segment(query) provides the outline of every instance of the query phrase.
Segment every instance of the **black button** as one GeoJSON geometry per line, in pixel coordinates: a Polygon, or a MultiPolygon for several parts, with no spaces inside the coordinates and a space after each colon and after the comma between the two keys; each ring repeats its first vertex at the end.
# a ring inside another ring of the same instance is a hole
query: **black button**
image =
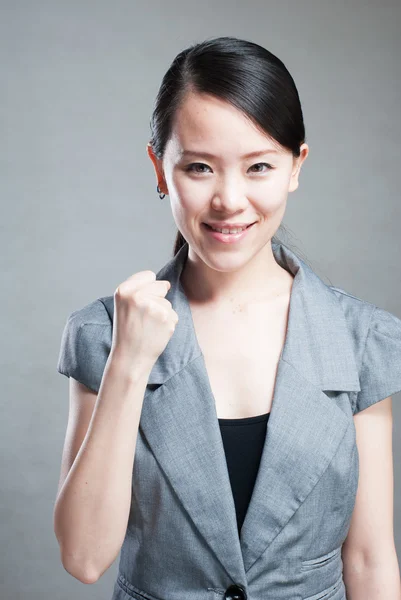
{"type": "Polygon", "coordinates": [[[244,588],[241,586],[237,584],[233,584],[228,587],[225,592],[224,596],[224,600],[246,600],[247,596],[244,588]]]}

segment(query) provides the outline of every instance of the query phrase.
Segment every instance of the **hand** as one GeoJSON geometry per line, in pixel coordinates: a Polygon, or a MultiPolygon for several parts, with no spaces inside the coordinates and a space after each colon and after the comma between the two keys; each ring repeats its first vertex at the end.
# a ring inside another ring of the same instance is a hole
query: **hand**
{"type": "Polygon", "coordinates": [[[171,303],[165,297],[171,286],[169,280],[156,280],[156,275],[153,271],[145,270],[134,274],[118,286],[114,293],[114,312],[112,345],[111,352],[129,365],[135,366],[138,361],[142,364],[148,364],[151,369],[173,334],[178,320],[178,315],[173,309],[171,303]]]}

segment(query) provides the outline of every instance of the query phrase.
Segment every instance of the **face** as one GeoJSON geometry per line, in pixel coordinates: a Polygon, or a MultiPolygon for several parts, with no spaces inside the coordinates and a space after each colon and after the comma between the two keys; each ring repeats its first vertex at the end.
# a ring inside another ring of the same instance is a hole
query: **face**
{"type": "Polygon", "coordinates": [[[157,160],[148,144],[148,153],[154,165],[159,186],[162,192],[169,195],[173,217],[178,228],[188,242],[192,256],[196,255],[212,268],[228,271],[238,268],[266,247],[279,227],[285,211],[288,193],[297,189],[300,167],[308,152],[306,143],[301,148],[301,156],[297,159],[256,127],[243,113],[225,102],[208,95],[190,93],[185,99],[176,113],[170,138],[162,160],[157,160]],[[218,227],[223,222],[253,224],[242,236],[212,234],[205,224],[212,223],[218,227]]]}

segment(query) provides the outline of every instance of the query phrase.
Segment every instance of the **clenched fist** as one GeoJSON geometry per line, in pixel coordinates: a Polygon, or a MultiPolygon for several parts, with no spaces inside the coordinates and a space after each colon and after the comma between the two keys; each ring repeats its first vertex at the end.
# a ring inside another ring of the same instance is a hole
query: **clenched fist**
{"type": "Polygon", "coordinates": [[[118,286],[114,293],[114,315],[112,345],[111,352],[126,364],[132,362],[133,367],[136,363],[147,364],[152,367],[166,346],[175,330],[179,315],[173,310],[171,303],[165,297],[171,286],[169,280],[156,280],[156,274],[148,269],[134,274],[118,286]]]}

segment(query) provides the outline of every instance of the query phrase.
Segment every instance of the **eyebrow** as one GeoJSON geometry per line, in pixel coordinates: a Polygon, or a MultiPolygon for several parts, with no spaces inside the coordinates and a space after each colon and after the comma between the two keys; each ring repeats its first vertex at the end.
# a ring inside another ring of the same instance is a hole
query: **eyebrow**
{"type": "MultiPolygon", "coordinates": [[[[181,154],[182,158],[195,155],[201,157],[209,159],[213,159],[218,157],[210,153],[205,152],[201,152],[189,150],[184,150],[181,154]]],[[[242,159],[251,158],[268,154],[269,153],[273,153],[278,154],[278,150],[271,148],[262,150],[258,151],[255,151],[241,156],[242,159]]]]}

